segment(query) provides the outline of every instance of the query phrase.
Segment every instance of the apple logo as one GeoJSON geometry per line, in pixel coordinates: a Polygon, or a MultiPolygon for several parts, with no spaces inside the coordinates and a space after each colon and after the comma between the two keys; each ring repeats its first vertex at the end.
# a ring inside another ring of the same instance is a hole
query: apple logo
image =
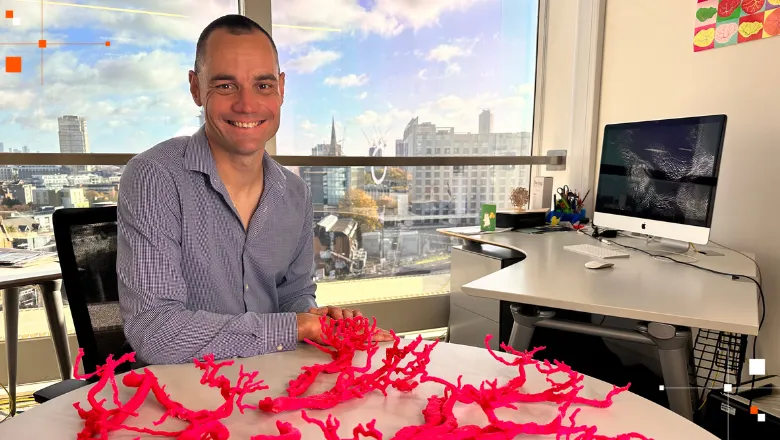
{"type": "Polygon", "coordinates": [[[646,225],[644,222],[641,226],[641,227],[644,231],[646,229],[646,225]]]}

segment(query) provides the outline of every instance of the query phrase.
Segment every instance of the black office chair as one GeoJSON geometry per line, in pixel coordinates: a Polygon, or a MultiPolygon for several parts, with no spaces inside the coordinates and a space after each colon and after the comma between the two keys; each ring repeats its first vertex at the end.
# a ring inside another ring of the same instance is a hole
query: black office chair
{"type": "MultiPolygon", "coordinates": [[[[116,269],[117,239],[117,215],[116,206],[60,209],[53,213],[53,223],[58,255],[62,273],[63,289],[63,298],[67,298],[79,345],[85,352],[82,362],[85,373],[93,373],[98,365],[103,365],[109,354],[113,354],[115,359],[131,350],[125,338],[119,305],[116,269]]],[[[37,402],[42,403],[76,388],[87,385],[88,381],[66,380],[36,392],[33,396],[37,402]]],[[[129,371],[131,366],[125,363],[116,373],[129,371]]]]}

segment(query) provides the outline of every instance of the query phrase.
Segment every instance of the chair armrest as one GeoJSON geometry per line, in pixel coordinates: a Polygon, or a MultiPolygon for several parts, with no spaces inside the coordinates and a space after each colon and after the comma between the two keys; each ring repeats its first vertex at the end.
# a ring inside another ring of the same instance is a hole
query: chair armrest
{"type": "Polygon", "coordinates": [[[79,388],[89,385],[90,383],[84,380],[71,379],[67,379],[39,390],[33,394],[35,402],[41,404],[79,388]]]}

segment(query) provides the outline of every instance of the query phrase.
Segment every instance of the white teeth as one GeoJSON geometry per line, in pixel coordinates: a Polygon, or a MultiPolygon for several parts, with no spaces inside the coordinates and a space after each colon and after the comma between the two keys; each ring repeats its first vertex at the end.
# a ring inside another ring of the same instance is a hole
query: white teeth
{"type": "Polygon", "coordinates": [[[242,128],[251,128],[255,127],[260,124],[260,121],[248,123],[232,121],[230,121],[231,125],[233,125],[242,128]]]}

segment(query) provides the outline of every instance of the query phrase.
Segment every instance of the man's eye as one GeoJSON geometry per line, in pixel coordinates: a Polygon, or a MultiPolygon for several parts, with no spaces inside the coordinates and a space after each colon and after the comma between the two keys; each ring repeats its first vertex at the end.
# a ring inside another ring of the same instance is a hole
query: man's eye
{"type": "Polygon", "coordinates": [[[259,83],[258,88],[262,90],[266,90],[271,88],[271,85],[269,84],[260,84],[259,83]]]}
{"type": "Polygon", "coordinates": [[[220,84],[215,87],[218,89],[227,90],[231,88],[233,86],[230,84],[220,84]]]}

